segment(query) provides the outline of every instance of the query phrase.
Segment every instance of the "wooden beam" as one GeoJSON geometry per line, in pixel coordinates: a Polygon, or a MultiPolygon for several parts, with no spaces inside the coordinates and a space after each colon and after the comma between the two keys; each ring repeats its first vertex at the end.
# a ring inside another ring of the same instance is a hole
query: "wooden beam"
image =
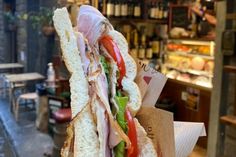
{"type": "Polygon", "coordinates": [[[220,117],[220,121],[225,124],[228,125],[230,125],[236,127],[236,116],[231,115],[228,115],[220,117]]]}
{"type": "Polygon", "coordinates": [[[212,157],[216,157],[220,156],[219,153],[220,141],[221,141],[220,136],[219,137],[220,133],[219,127],[220,129],[219,121],[220,117],[221,101],[222,92],[221,90],[222,80],[223,72],[222,74],[223,68],[223,56],[221,47],[222,39],[222,33],[225,29],[226,17],[226,1],[218,1],[220,2],[216,2],[216,7],[217,11],[216,18],[217,16],[217,21],[221,21],[216,24],[216,36],[215,45],[216,43],[215,51],[219,53],[215,53],[215,62],[214,60],[215,65],[213,82],[213,86],[211,99],[210,114],[209,126],[208,135],[208,143],[207,156],[212,157]]]}
{"type": "Polygon", "coordinates": [[[236,13],[229,13],[226,15],[226,19],[229,20],[236,20],[236,13]]]}
{"type": "Polygon", "coordinates": [[[225,65],[224,67],[224,71],[227,72],[232,73],[236,73],[236,66],[229,65],[225,65]]]}

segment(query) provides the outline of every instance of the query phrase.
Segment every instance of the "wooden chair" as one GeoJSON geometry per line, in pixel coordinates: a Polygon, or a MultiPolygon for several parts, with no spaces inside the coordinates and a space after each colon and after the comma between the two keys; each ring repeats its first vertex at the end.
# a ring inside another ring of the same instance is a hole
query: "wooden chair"
{"type": "Polygon", "coordinates": [[[32,93],[25,93],[20,95],[17,99],[16,103],[14,103],[14,109],[13,107],[14,112],[13,110],[15,117],[16,121],[18,121],[18,116],[20,101],[23,100],[28,101],[26,100],[32,101],[35,105],[37,102],[38,98],[38,94],[34,92],[32,93]]]}

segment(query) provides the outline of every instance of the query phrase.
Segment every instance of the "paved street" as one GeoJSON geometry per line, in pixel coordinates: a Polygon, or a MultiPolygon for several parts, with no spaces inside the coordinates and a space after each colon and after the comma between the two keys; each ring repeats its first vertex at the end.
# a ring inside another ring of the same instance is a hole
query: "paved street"
{"type": "Polygon", "coordinates": [[[8,140],[7,135],[3,127],[2,122],[1,120],[0,123],[0,157],[16,157],[16,155],[14,151],[13,147],[10,143],[9,138],[8,140]]]}
{"type": "Polygon", "coordinates": [[[52,147],[52,140],[50,136],[48,134],[42,133],[36,129],[35,122],[36,115],[35,110],[25,108],[24,106],[20,107],[19,121],[17,123],[15,120],[12,113],[10,112],[9,103],[7,99],[1,99],[0,97],[0,120],[1,118],[0,125],[0,157],[44,157],[44,153],[49,152],[51,151],[52,147]],[[10,146],[10,142],[14,146],[16,154],[12,153],[13,152],[10,146]],[[4,131],[5,129],[9,136],[8,138],[5,138],[3,129],[4,131]],[[4,130],[3,128],[4,125],[4,130]]]}

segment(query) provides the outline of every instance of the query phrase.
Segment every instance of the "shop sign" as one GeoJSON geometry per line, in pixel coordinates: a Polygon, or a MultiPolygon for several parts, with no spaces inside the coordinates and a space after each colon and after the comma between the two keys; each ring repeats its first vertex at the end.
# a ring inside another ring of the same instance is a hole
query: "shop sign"
{"type": "Polygon", "coordinates": [[[187,87],[186,90],[186,92],[183,92],[182,95],[182,100],[186,101],[185,102],[185,107],[192,110],[197,111],[198,111],[199,107],[200,94],[200,90],[189,87],[187,87]]]}
{"type": "Polygon", "coordinates": [[[151,106],[155,106],[156,103],[167,80],[167,77],[161,73],[152,68],[146,64],[140,61],[137,65],[137,75],[135,79],[135,81],[140,89],[141,94],[142,98],[142,104],[145,105],[151,106]]]}

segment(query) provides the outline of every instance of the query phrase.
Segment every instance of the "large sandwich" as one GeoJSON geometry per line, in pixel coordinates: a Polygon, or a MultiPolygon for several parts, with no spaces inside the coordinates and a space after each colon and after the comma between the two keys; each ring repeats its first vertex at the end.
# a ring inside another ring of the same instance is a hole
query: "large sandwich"
{"type": "Polygon", "coordinates": [[[153,157],[157,157],[152,141],[148,138],[146,133],[135,117],[141,105],[141,96],[138,86],[133,82],[136,75],[136,65],[134,61],[128,54],[128,45],[122,34],[114,30],[112,26],[106,18],[96,9],[90,6],[84,5],[80,7],[77,19],[77,26],[73,28],[66,8],[63,8],[55,10],[53,18],[55,28],[60,39],[63,58],[68,69],[71,74],[70,80],[71,98],[72,120],[67,129],[68,136],[61,152],[62,157],[153,157]]]}

